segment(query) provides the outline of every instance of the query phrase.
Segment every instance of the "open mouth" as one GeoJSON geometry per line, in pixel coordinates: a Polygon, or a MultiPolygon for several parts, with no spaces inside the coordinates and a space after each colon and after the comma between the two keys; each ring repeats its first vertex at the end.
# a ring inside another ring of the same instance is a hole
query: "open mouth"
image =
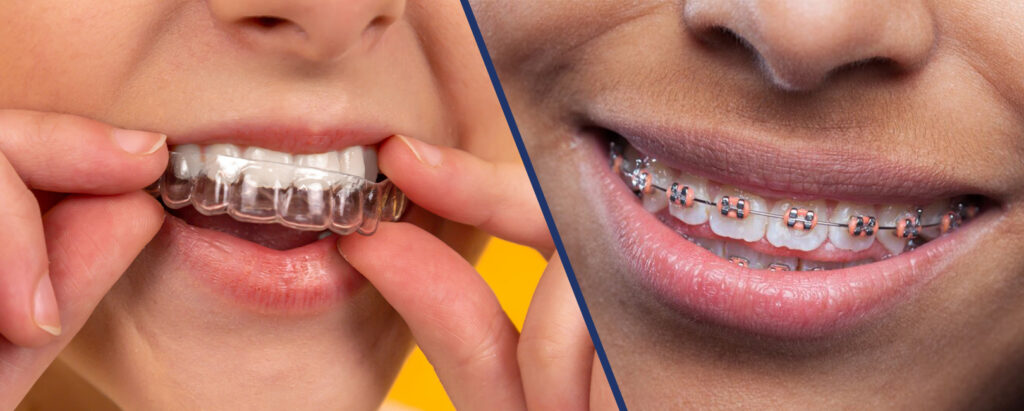
{"type": "Polygon", "coordinates": [[[147,189],[163,203],[168,214],[163,227],[151,244],[174,262],[175,266],[233,306],[264,314],[303,315],[321,313],[362,289],[366,280],[335,251],[336,235],[373,234],[380,221],[397,221],[402,215],[407,202],[404,195],[378,172],[375,146],[389,134],[352,132],[312,133],[302,129],[263,128],[236,135],[228,127],[225,132],[182,137],[171,148],[169,165],[159,180],[147,189]],[[224,143],[224,140],[249,144],[224,143]]]}
{"type": "MultiPolygon", "coordinates": [[[[789,197],[775,187],[757,191],[762,182],[744,183],[741,172],[758,168],[749,164],[735,165],[705,158],[711,144],[689,134],[670,141],[648,135],[624,136],[605,128],[585,128],[579,133],[594,154],[589,173],[599,181],[600,210],[606,215],[623,253],[643,288],[653,291],[658,299],[694,319],[759,334],[788,338],[809,338],[827,335],[860,324],[891,307],[943,271],[949,262],[966,253],[1001,209],[994,199],[953,186],[934,190],[934,196],[919,191],[903,195],[864,195],[860,202],[855,193],[883,183],[844,184],[837,178],[837,196],[828,195],[828,176],[818,176],[815,182],[798,186],[802,191],[789,197]],[[733,174],[725,183],[713,177],[733,174]],[[718,168],[704,176],[700,170],[718,168]]],[[[745,154],[732,147],[736,157],[725,161],[735,161],[745,154]]]]}
{"type": "Polygon", "coordinates": [[[822,199],[800,200],[764,197],[694,175],[669,168],[657,159],[642,154],[620,137],[611,137],[609,159],[612,169],[641,200],[644,208],[675,230],[684,238],[699,245],[725,260],[745,268],[775,271],[820,271],[868,264],[909,252],[939,237],[950,233],[981,212],[981,206],[989,203],[983,196],[968,195],[937,199],[926,205],[894,204],[870,204],[822,199]]]}
{"type": "Polygon", "coordinates": [[[301,247],[332,234],[347,235],[353,233],[372,235],[380,221],[398,221],[406,205],[405,196],[378,173],[375,146],[355,146],[336,151],[310,154],[292,154],[252,146],[243,147],[233,144],[216,144],[206,145],[184,144],[172,147],[168,167],[161,179],[147,189],[160,199],[169,212],[194,226],[216,230],[274,249],[283,250],[301,247]]]}

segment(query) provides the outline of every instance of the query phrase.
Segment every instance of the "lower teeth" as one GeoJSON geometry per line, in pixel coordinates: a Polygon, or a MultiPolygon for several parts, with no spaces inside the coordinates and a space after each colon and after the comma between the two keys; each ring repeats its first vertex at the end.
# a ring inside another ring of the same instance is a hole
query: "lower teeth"
{"type": "Polygon", "coordinates": [[[403,193],[389,181],[373,182],[362,177],[288,164],[271,163],[221,155],[199,164],[200,170],[190,170],[189,167],[198,167],[178,153],[171,152],[169,166],[161,178],[146,190],[161,199],[165,206],[174,209],[191,206],[204,215],[227,214],[236,220],[251,223],[277,223],[297,230],[312,231],[325,231],[346,235],[355,232],[366,235],[372,234],[380,221],[397,221],[403,214],[407,201],[403,193]],[[266,178],[276,175],[287,175],[293,177],[287,182],[278,181],[270,182],[266,178]]]}
{"type": "Polygon", "coordinates": [[[715,255],[725,260],[741,266],[752,269],[776,271],[813,271],[830,270],[853,267],[874,262],[874,260],[870,259],[847,262],[828,262],[800,259],[793,257],[780,257],[760,253],[742,244],[737,242],[703,238],[696,238],[683,235],[685,239],[700,246],[715,255]]]}

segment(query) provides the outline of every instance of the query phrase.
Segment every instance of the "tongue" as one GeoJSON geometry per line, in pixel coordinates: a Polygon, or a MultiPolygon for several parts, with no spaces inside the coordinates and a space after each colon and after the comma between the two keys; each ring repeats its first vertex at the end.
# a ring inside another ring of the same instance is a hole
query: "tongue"
{"type": "Polygon", "coordinates": [[[319,239],[320,232],[295,230],[278,224],[259,224],[239,222],[225,214],[213,216],[208,216],[198,213],[193,207],[187,207],[177,210],[172,210],[171,213],[191,225],[202,228],[210,229],[226,233],[236,237],[250,241],[272,249],[285,250],[296,248],[315,242],[319,239]]]}

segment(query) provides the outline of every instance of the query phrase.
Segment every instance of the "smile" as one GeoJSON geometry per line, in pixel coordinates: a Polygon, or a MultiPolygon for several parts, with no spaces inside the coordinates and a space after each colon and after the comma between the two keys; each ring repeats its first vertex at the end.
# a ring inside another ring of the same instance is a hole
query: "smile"
{"type": "Polygon", "coordinates": [[[292,229],[346,235],[355,232],[367,235],[372,234],[380,221],[398,221],[406,205],[405,196],[387,180],[378,181],[375,147],[357,146],[338,151],[298,155],[255,147],[242,148],[233,144],[214,144],[206,146],[187,144],[173,147],[166,173],[149,190],[172,210],[190,206],[205,216],[226,214],[241,222],[252,223],[277,223],[292,229]]]}
{"type": "Polygon", "coordinates": [[[366,280],[335,251],[336,235],[373,234],[381,221],[396,221],[401,218],[407,202],[404,195],[377,171],[376,147],[389,133],[363,133],[351,131],[313,132],[301,129],[227,127],[223,130],[174,138],[167,170],[148,190],[163,203],[168,217],[153,244],[183,263],[181,269],[233,306],[265,314],[309,315],[323,312],[362,289],[366,280]]]}
{"type": "Polygon", "coordinates": [[[876,205],[840,201],[776,199],[772,200],[669,168],[656,159],[641,154],[622,140],[612,141],[609,152],[611,167],[640,198],[645,209],[678,230],[684,238],[702,246],[725,260],[750,269],[818,271],[863,265],[900,255],[955,230],[980,212],[977,200],[969,196],[934,201],[928,206],[892,204],[876,205]]]}
{"type": "MultiPolygon", "coordinates": [[[[955,187],[945,187],[929,198],[922,190],[901,196],[864,195],[861,202],[852,192],[883,184],[843,185],[838,199],[828,194],[826,176],[801,187],[800,193],[788,196],[776,188],[756,193],[757,184],[746,184],[739,176],[722,183],[699,173],[713,161],[701,156],[711,143],[685,135],[682,139],[691,150],[679,153],[645,135],[626,137],[606,129],[581,130],[579,140],[592,154],[585,171],[597,179],[597,191],[587,190],[608,222],[624,257],[640,286],[652,292],[656,300],[700,323],[710,323],[757,334],[782,338],[819,338],[856,327],[890,310],[944,270],[948,263],[969,252],[1000,216],[995,200],[955,187]],[[891,204],[876,200],[892,197],[891,204]],[[652,151],[643,152],[634,142],[652,151]]],[[[735,171],[748,166],[716,163],[720,170],[735,171]]]]}

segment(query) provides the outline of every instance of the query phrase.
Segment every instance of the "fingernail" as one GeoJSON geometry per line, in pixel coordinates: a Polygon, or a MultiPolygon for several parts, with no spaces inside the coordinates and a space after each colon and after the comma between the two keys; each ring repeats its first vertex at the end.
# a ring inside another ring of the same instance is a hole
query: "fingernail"
{"type": "Polygon", "coordinates": [[[420,162],[431,167],[436,167],[440,165],[442,158],[442,153],[437,147],[417,140],[405,137],[406,136],[397,135],[396,137],[400,139],[416,157],[420,162]]]}
{"type": "Polygon", "coordinates": [[[151,154],[158,150],[166,141],[166,135],[162,134],[134,130],[116,129],[112,132],[112,137],[117,144],[125,151],[137,155],[146,155],[151,154]]]}
{"type": "Polygon", "coordinates": [[[36,288],[34,295],[34,302],[33,319],[37,326],[52,335],[59,336],[62,331],[57,303],[49,274],[45,273],[38,282],[36,288]]]}

